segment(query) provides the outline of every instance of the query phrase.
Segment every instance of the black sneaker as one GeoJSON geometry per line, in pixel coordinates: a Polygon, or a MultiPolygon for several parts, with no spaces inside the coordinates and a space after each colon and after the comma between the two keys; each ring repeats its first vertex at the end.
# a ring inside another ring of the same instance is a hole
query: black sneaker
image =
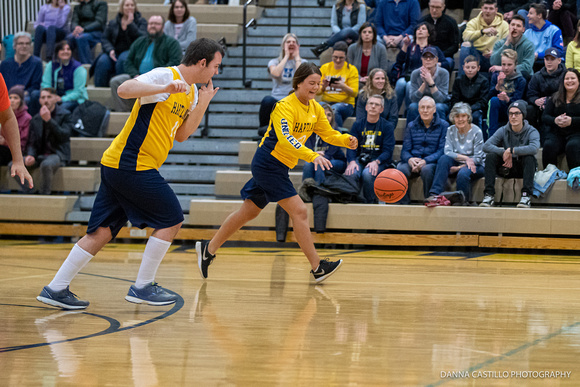
{"type": "Polygon", "coordinates": [[[316,271],[312,270],[311,271],[312,274],[316,283],[321,283],[329,277],[338,270],[342,263],[342,260],[334,261],[330,261],[327,259],[323,259],[325,260],[321,260],[318,268],[316,271]]]}
{"type": "Polygon", "coordinates": [[[209,265],[214,261],[215,255],[210,254],[207,249],[209,242],[207,241],[202,241],[200,242],[196,242],[196,249],[198,261],[198,265],[201,275],[203,279],[207,279],[208,275],[208,269],[209,265]]]}
{"type": "Polygon", "coordinates": [[[84,309],[89,306],[89,302],[78,299],[78,296],[71,292],[68,287],[58,292],[54,291],[47,286],[45,286],[37,298],[37,300],[46,304],[53,306],[59,307],[63,309],[71,310],[78,309],[84,309]]]}
{"type": "Polygon", "coordinates": [[[141,289],[136,288],[135,285],[131,285],[130,289],[125,299],[130,302],[139,304],[144,303],[150,305],[157,306],[173,304],[177,301],[178,297],[177,295],[170,293],[156,283],[152,282],[141,289]]]}

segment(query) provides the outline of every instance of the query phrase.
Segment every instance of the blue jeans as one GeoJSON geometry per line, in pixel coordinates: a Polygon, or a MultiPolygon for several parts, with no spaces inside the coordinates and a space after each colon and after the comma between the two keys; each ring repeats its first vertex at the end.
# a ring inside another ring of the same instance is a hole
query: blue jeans
{"type": "MultiPolygon", "coordinates": [[[[429,195],[430,189],[433,183],[436,167],[435,163],[430,164],[426,164],[421,170],[419,174],[412,172],[410,165],[406,162],[400,161],[396,168],[400,171],[409,179],[413,176],[419,175],[423,182],[423,188],[424,198],[427,198],[429,195]]],[[[411,204],[409,189],[408,189],[405,195],[397,204],[411,204]]]]}
{"type": "Polygon", "coordinates": [[[357,160],[358,170],[354,174],[361,187],[362,185],[362,192],[365,199],[365,203],[369,204],[373,204],[378,203],[378,199],[374,191],[374,184],[376,176],[386,169],[387,165],[386,163],[381,163],[378,167],[377,175],[374,176],[369,172],[369,169],[364,167],[357,160]]]}
{"type": "Polygon", "coordinates": [[[42,45],[44,43],[46,43],[46,48],[45,52],[46,60],[49,61],[51,60],[54,54],[55,44],[60,41],[64,39],[66,35],[66,31],[64,29],[53,26],[45,27],[40,25],[35,29],[34,36],[34,56],[40,57],[42,45]]]}
{"type": "Polygon", "coordinates": [[[487,138],[484,131],[484,137],[486,140],[492,136],[497,130],[503,124],[507,123],[508,119],[507,113],[509,104],[504,101],[500,101],[498,97],[492,97],[489,102],[488,113],[488,125],[487,138]]]}
{"type": "Polygon", "coordinates": [[[97,44],[101,42],[102,32],[98,31],[92,32],[83,32],[77,39],[70,33],[66,38],[72,50],[77,49],[79,60],[82,64],[92,64],[92,56],[91,49],[97,44]]]}
{"type": "MultiPolygon", "coordinates": [[[[419,115],[418,108],[418,103],[412,103],[408,106],[407,115],[407,123],[411,122],[416,119],[419,115]]],[[[436,110],[438,114],[440,119],[446,120],[449,109],[448,105],[443,103],[436,103],[436,110]]]]}
{"type": "Polygon", "coordinates": [[[104,53],[97,58],[95,66],[94,81],[96,87],[109,87],[109,82],[112,77],[116,75],[125,74],[124,65],[130,51],[125,51],[120,54],[117,58],[116,62],[112,60],[108,54],[104,53]]]}
{"type": "MultiPolygon", "coordinates": [[[[305,162],[303,169],[303,173],[302,180],[309,178],[313,178],[317,184],[321,184],[325,179],[325,171],[319,167],[315,171],[313,163],[305,162]]],[[[333,159],[331,161],[332,165],[332,169],[336,172],[340,174],[344,173],[346,166],[346,162],[343,160],[333,159]]]]}
{"type": "Polygon", "coordinates": [[[463,65],[467,56],[472,55],[479,59],[480,65],[480,72],[489,72],[490,65],[490,61],[488,57],[483,56],[481,52],[480,52],[472,46],[469,47],[461,46],[460,51],[460,59],[458,73],[459,75],[464,74],[463,65]]]}
{"type": "Polygon", "coordinates": [[[331,106],[335,114],[335,121],[338,128],[342,128],[344,120],[353,115],[354,111],[354,106],[347,103],[336,103],[331,106]]]}
{"type": "Polygon", "coordinates": [[[339,31],[339,32],[332,35],[331,36],[326,42],[329,47],[333,47],[336,42],[340,41],[345,41],[350,40],[350,43],[355,43],[358,39],[358,33],[353,30],[351,29],[353,28],[346,28],[339,31]]]}
{"type": "Polygon", "coordinates": [[[399,112],[404,102],[408,110],[410,103],[409,97],[410,91],[409,91],[411,83],[406,81],[405,77],[402,77],[397,80],[395,87],[395,91],[397,98],[397,102],[398,106],[397,113],[399,112]]]}
{"type": "MultiPolygon", "coordinates": [[[[445,186],[449,175],[450,168],[453,166],[458,166],[462,164],[447,155],[442,155],[438,161],[432,185],[428,195],[438,195],[445,190],[445,186]]],[[[476,180],[484,176],[484,169],[483,165],[476,165],[476,171],[474,174],[468,167],[462,167],[457,173],[457,181],[456,179],[457,190],[463,191],[464,194],[467,201],[471,201],[471,183],[476,180]]]]}

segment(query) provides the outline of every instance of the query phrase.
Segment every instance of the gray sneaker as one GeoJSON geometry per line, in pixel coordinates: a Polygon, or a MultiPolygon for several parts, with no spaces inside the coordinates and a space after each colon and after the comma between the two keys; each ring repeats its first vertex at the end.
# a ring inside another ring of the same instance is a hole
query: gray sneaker
{"type": "Polygon", "coordinates": [[[157,306],[173,304],[177,301],[178,297],[177,295],[169,292],[155,282],[147,285],[141,289],[134,287],[136,286],[132,284],[125,299],[130,302],[139,304],[144,303],[150,305],[157,306]]]}
{"type": "Polygon", "coordinates": [[[524,194],[522,194],[522,196],[519,202],[516,207],[519,208],[530,208],[531,206],[531,197],[524,194]]]}
{"type": "Polygon", "coordinates": [[[485,195],[482,202],[478,205],[481,207],[493,207],[495,203],[494,196],[487,194],[485,194],[485,195]]]}
{"type": "Polygon", "coordinates": [[[89,302],[78,299],[78,296],[71,292],[68,286],[64,289],[60,291],[54,291],[47,286],[45,286],[37,298],[37,300],[46,304],[68,310],[83,309],[87,308],[89,306],[89,302]]]}

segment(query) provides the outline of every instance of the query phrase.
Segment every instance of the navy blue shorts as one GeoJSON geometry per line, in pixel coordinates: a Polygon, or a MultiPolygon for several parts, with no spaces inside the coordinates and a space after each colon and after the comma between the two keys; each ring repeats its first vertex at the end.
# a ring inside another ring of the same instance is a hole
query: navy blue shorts
{"type": "Polygon", "coordinates": [[[261,148],[258,148],[252,161],[251,167],[252,177],[241,190],[241,195],[242,199],[250,199],[257,206],[262,209],[270,202],[275,202],[298,195],[289,177],[289,168],[284,164],[261,148]]]}
{"type": "Polygon", "coordinates": [[[133,226],[140,228],[150,227],[156,229],[162,229],[172,227],[184,221],[183,210],[174,192],[157,170],[135,171],[128,171],[111,168],[101,165],[101,183],[93,207],[87,230],[89,234],[94,232],[100,227],[109,227],[114,238],[129,219],[133,226]]]}

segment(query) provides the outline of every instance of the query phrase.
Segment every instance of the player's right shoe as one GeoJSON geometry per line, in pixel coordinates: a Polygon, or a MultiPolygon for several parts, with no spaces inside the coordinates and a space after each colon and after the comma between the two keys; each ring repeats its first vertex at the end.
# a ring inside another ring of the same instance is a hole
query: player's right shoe
{"type": "Polygon", "coordinates": [[[46,304],[68,310],[83,309],[87,308],[89,305],[89,301],[80,300],[77,295],[76,295],[70,291],[68,286],[64,289],[60,291],[54,291],[47,286],[45,286],[37,298],[37,300],[46,304]]]}
{"type": "Polygon", "coordinates": [[[198,261],[198,265],[202,279],[207,279],[208,275],[208,266],[212,263],[216,256],[209,253],[208,248],[209,241],[201,241],[196,243],[196,249],[198,261]]]}
{"type": "Polygon", "coordinates": [[[316,283],[321,283],[337,271],[340,267],[342,263],[342,260],[334,261],[330,261],[326,259],[321,260],[318,268],[316,271],[312,270],[311,271],[312,274],[316,283]]]}
{"type": "Polygon", "coordinates": [[[153,282],[140,289],[131,284],[131,286],[125,300],[133,303],[142,304],[142,303],[155,306],[159,306],[172,304],[176,302],[178,298],[178,296],[167,291],[155,282],[153,282]]]}

